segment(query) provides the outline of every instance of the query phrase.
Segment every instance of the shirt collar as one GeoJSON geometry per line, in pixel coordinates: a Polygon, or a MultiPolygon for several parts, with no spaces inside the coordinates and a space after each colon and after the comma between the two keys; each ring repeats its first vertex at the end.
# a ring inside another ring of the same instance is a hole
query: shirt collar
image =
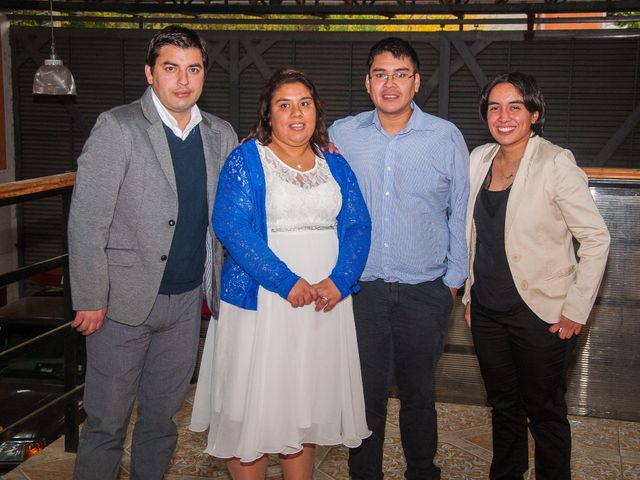
{"type": "MultiPolygon", "coordinates": [[[[413,130],[419,131],[432,129],[430,125],[430,115],[426,114],[412,101],[411,103],[412,113],[405,128],[397,134],[408,133],[413,130]]],[[[369,127],[373,125],[380,131],[382,131],[382,127],[377,113],[377,109],[367,112],[367,114],[363,118],[359,126],[361,128],[369,127]]]]}
{"type": "Polygon", "coordinates": [[[196,125],[197,126],[202,120],[202,116],[198,106],[194,104],[191,110],[190,120],[184,130],[180,129],[177,121],[169,112],[159,99],[152,88],[151,92],[154,105],[164,125],[166,125],[176,136],[182,140],[186,139],[196,125]]]}

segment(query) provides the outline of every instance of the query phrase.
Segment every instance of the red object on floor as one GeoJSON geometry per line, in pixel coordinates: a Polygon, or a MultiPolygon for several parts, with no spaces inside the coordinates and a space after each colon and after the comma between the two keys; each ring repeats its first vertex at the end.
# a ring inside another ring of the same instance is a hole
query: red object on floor
{"type": "Polygon", "coordinates": [[[34,283],[46,286],[62,286],[63,270],[62,266],[57,268],[53,269],[46,272],[36,274],[31,277],[31,281],[34,283]]]}

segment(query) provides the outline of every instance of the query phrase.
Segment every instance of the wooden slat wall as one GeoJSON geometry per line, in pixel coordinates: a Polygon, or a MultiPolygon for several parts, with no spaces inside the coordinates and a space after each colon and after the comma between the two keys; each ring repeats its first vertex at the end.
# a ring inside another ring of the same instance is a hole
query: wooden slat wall
{"type": "MultiPolygon", "coordinates": [[[[440,46],[442,41],[487,42],[487,46],[474,58],[487,78],[512,69],[535,74],[547,98],[548,116],[545,138],[572,150],[581,166],[638,168],[639,147],[637,125],[603,166],[593,160],[638,105],[640,84],[638,75],[640,40],[634,31],[622,39],[608,32],[536,32],[535,40],[525,42],[521,34],[498,32],[396,34],[410,38],[422,60],[422,82],[424,87],[440,64],[440,46]]],[[[58,99],[35,99],[31,94],[31,81],[38,64],[28,56],[28,47],[36,41],[42,58],[47,54],[47,30],[15,27],[12,31],[15,101],[16,148],[19,178],[29,178],[71,170],[91,126],[100,112],[138,98],[146,86],[142,68],[151,31],[88,30],[61,30],[56,33],[56,47],[76,78],[79,96],[63,103],[58,99]]],[[[640,320],[637,292],[640,259],[636,245],[640,243],[637,189],[596,186],[593,190],[614,235],[611,260],[600,303],[594,312],[592,332],[581,337],[581,346],[568,396],[573,412],[639,419],[637,404],[640,366],[633,356],[639,342],[640,320]],[[623,395],[634,385],[633,395],[623,395]]],[[[211,42],[227,43],[221,53],[225,67],[215,62],[209,72],[200,107],[233,122],[242,138],[254,123],[258,96],[266,78],[253,62],[237,74],[228,66],[233,44],[237,46],[240,60],[248,55],[247,49],[266,41],[274,43],[260,56],[270,72],[285,66],[295,66],[312,74],[326,103],[329,121],[372,108],[363,86],[366,58],[371,45],[386,33],[353,33],[201,32],[211,42]]],[[[462,319],[462,310],[458,305],[450,322],[449,346],[439,366],[438,397],[443,400],[482,403],[484,395],[469,333],[462,319]]],[[[31,203],[22,210],[20,237],[24,263],[28,264],[59,253],[61,236],[60,205],[56,199],[31,203]]],[[[470,149],[491,140],[486,128],[478,118],[477,103],[480,88],[467,65],[451,73],[448,86],[448,118],[460,127],[470,149]]],[[[427,111],[438,113],[440,87],[420,105],[427,111]]],[[[452,45],[450,63],[458,62],[460,54],[452,45]]]]}

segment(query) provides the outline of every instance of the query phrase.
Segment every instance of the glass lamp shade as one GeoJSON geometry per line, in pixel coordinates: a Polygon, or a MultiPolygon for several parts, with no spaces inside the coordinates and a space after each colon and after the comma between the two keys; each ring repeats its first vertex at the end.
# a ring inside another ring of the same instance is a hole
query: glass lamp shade
{"type": "Polygon", "coordinates": [[[56,58],[55,54],[51,54],[50,58],[44,60],[44,65],[40,66],[35,75],[33,83],[33,94],[38,95],[76,95],[76,85],[72,74],[68,68],[64,66],[62,60],[56,58]]]}

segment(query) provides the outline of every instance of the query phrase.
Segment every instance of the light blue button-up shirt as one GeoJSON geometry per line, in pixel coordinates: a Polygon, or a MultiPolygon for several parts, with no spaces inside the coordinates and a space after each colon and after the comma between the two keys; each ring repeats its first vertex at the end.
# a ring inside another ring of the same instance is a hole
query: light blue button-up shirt
{"type": "Polygon", "coordinates": [[[452,123],[421,111],[416,105],[412,104],[413,112],[405,129],[390,137],[382,127],[375,110],[338,120],[329,129],[331,140],[339,149],[354,170],[372,219],[372,241],[369,256],[361,279],[414,284],[433,280],[441,276],[446,286],[459,288],[467,277],[467,252],[465,236],[465,216],[469,191],[469,154],[462,135],[452,123]]]}

